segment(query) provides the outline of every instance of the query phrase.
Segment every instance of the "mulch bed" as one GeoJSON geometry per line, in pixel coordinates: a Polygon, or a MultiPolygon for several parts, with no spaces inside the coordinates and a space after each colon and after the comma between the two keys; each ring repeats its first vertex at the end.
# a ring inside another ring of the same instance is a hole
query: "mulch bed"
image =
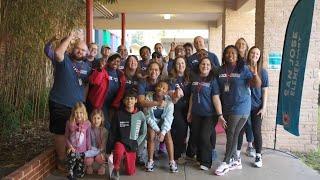
{"type": "Polygon", "coordinates": [[[48,147],[53,145],[53,138],[52,134],[48,131],[48,122],[40,122],[35,123],[30,123],[29,125],[25,125],[18,131],[14,133],[8,137],[0,138],[0,153],[1,151],[0,160],[0,178],[1,178],[9,174],[29,161],[39,154],[47,149],[48,147]]]}

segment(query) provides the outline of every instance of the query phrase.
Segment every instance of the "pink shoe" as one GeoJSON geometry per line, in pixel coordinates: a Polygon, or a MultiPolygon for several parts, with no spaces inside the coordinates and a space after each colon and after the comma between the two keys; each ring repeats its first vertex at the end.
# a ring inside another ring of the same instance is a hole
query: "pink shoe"
{"type": "Polygon", "coordinates": [[[105,173],[105,169],[104,165],[101,165],[99,169],[98,170],[98,175],[104,175],[105,173]]]}
{"type": "Polygon", "coordinates": [[[86,174],[90,174],[89,175],[93,174],[93,170],[92,166],[87,166],[86,170],[86,174]]]}

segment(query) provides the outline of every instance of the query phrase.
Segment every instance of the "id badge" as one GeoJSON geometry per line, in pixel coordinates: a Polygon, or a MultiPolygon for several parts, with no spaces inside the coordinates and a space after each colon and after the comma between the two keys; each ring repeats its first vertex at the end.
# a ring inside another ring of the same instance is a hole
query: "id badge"
{"type": "Polygon", "coordinates": [[[227,82],[224,86],[224,92],[229,92],[230,90],[230,84],[228,83],[227,82]]]}
{"type": "Polygon", "coordinates": [[[84,85],[83,84],[82,79],[80,77],[78,80],[80,86],[84,85]]]}

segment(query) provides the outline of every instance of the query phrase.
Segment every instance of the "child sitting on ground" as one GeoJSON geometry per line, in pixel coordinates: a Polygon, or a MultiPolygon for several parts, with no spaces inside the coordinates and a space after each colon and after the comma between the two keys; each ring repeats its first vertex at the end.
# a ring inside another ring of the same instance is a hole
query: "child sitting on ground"
{"type": "Polygon", "coordinates": [[[68,174],[67,178],[71,180],[84,177],[85,173],[85,163],[84,165],[85,152],[91,148],[90,136],[91,126],[90,122],[87,115],[86,109],[83,103],[79,102],[73,107],[69,121],[67,121],[66,126],[65,134],[67,146],[67,166],[68,174]]]}
{"type": "Polygon", "coordinates": [[[111,128],[108,141],[106,150],[107,154],[110,154],[113,148],[113,162],[114,168],[111,175],[111,179],[119,179],[119,174],[121,161],[124,157],[125,161],[125,170],[128,175],[134,175],[135,171],[136,152],[139,146],[145,138],[147,131],[146,121],[143,111],[138,111],[135,106],[137,102],[137,93],[131,90],[125,93],[123,101],[124,107],[118,111],[116,113],[112,121],[111,128]]]}
{"type": "Polygon", "coordinates": [[[161,107],[153,107],[147,108],[146,112],[146,116],[148,127],[147,149],[148,151],[148,161],[146,164],[146,171],[151,173],[154,169],[154,162],[153,160],[155,141],[156,136],[160,142],[165,142],[167,148],[169,159],[169,166],[171,172],[178,172],[178,168],[176,163],[174,160],[174,154],[173,143],[170,131],[173,119],[174,106],[171,99],[167,94],[168,94],[169,87],[168,83],[164,81],[157,82],[155,89],[155,93],[151,92],[147,94],[146,99],[150,101],[160,101],[164,102],[161,107]]]}
{"type": "Polygon", "coordinates": [[[98,165],[99,163],[99,168],[97,173],[100,175],[104,175],[105,173],[105,157],[104,152],[105,154],[106,140],[108,135],[103,123],[104,122],[104,118],[103,111],[99,109],[95,109],[91,114],[91,122],[92,124],[90,136],[91,140],[91,149],[85,152],[85,157],[86,173],[88,174],[92,174],[93,170],[92,166],[95,161],[98,165]]]}

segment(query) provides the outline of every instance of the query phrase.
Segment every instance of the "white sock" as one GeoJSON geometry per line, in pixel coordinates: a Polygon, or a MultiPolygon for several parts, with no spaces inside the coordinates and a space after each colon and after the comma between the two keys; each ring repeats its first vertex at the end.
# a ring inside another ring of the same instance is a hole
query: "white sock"
{"type": "Polygon", "coordinates": [[[175,161],[173,160],[171,160],[170,163],[175,163],[175,161]]]}

